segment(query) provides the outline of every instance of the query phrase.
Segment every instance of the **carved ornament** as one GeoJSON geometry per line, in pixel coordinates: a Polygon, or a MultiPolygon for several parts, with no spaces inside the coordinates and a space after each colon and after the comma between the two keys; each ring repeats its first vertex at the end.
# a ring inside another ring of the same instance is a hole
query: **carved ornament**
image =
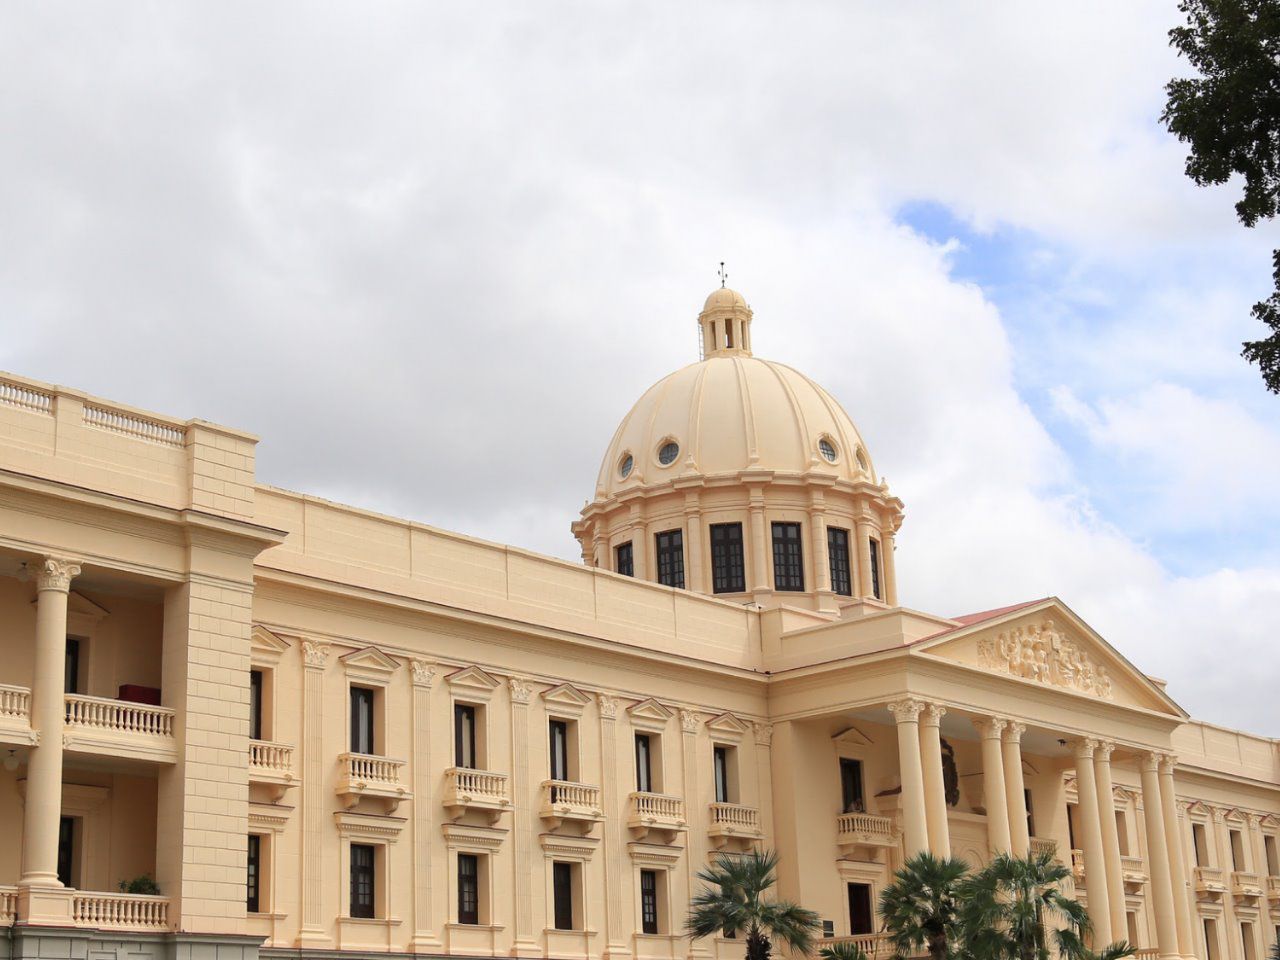
{"type": "Polygon", "coordinates": [[[511,698],[514,703],[525,704],[529,703],[532,695],[532,687],[529,681],[523,678],[515,677],[509,677],[508,682],[511,698]]]}
{"type": "Polygon", "coordinates": [[[302,650],[305,666],[314,669],[323,669],[327,664],[331,649],[330,644],[321,641],[303,640],[302,645],[302,650]]]}
{"type": "Polygon", "coordinates": [[[597,693],[597,702],[601,717],[604,719],[614,720],[617,716],[618,706],[618,700],[617,696],[606,693],[597,693]]]}
{"type": "Polygon", "coordinates": [[[429,688],[432,684],[437,672],[434,664],[429,661],[414,658],[410,663],[413,685],[429,688]]]}
{"type": "Polygon", "coordinates": [[[1069,689],[1110,700],[1114,697],[1112,681],[1107,669],[1098,663],[1074,640],[1058,629],[1051,618],[1040,623],[1017,626],[999,633],[996,637],[979,640],[978,649],[981,666],[1018,677],[1069,689]]]}
{"type": "Polygon", "coordinates": [[[80,574],[81,568],[79,564],[71,560],[54,557],[46,557],[40,563],[36,578],[38,591],[44,591],[51,590],[65,592],[69,591],[71,580],[80,574]]]}

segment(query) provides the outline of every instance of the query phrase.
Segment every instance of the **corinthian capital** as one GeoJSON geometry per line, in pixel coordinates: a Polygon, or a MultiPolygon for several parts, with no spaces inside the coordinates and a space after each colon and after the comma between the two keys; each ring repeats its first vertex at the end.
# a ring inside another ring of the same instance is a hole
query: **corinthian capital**
{"type": "Polygon", "coordinates": [[[922,714],[923,723],[927,726],[938,726],[942,718],[947,712],[946,707],[940,704],[934,703],[926,703],[924,707],[922,714]]]}
{"type": "Polygon", "coordinates": [[[972,721],[973,725],[984,739],[1000,739],[1008,721],[1002,718],[994,717],[974,717],[972,721]]]}
{"type": "Polygon", "coordinates": [[[1116,747],[1114,741],[1098,740],[1095,750],[1095,759],[1101,762],[1109,762],[1116,747]]]}
{"type": "Polygon", "coordinates": [[[920,714],[926,705],[923,701],[913,698],[905,698],[887,704],[887,708],[897,723],[906,723],[917,722],[920,714]]]}
{"type": "Polygon", "coordinates": [[[1007,721],[1003,733],[1003,738],[1006,742],[1015,743],[1021,743],[1021,739],[1027,728],[1025,724],[1011,720],[1007,721]]]}
{"type": "Polygon", "coordinates": [[[65,592],[69,590],[71,581],[81,573],[81,566],[76,562],[68,559],[56,557],[45,557],[39,564],[36,579],[38,590],[43,591],[49,590],[65,592]]]}

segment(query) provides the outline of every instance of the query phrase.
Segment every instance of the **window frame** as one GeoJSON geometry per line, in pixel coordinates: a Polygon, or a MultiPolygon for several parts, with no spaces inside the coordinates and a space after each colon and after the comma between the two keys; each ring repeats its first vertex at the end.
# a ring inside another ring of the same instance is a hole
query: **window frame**
{"type": "Polygon", "coordinates": [[[483,706],[472,703],[454,700],[453,707],[454,768],[484,770],[481,746],[480,725],[483,706]],[[466,762],[468,752],[470,756],[471,764],[466,762]]]}
{"type": "Polygon", "coordinates": [[[262,912],[263,850],[263,835],[250,832],[247,836],[246,853],[246,912],[252,914],[258,914],[262,912]]]}
{"type": "Polygon", "coordinates": [[[655,793],[653,773],[653,740],[655,735],[646,731],[635,731],[634,738],[635,772],[636,791],[642,793],[655,793]]]}
{"type": "Polygon", "coordinates": [[[642,868],[639,872],[639,881],[641,934],[654,936],[662,934],[662,913],[660,899],[660,871],[656,869],[642,868]]]}
{"type": "Polygon", "coordinates": [[[709,539],[713,593],[718,594],[746,593],[745,550],[744,526],[740,521],[709,524],[709,539]]]}
{"type": "Polygon", "coordinates": [[[866,813],[866,807],[864,762],[859,758],[840,756],[839,761],[840,770],[841,804],[843,813],[866,813]],[[851,771],[856,772],[851,776],[847,774],[851,771]],[[851,798],[851,792],[856,795],[851,798]]]}
{"type": "Polygon", "coordinates": [[[804,592],[805,583],[803,527],[800,521],[771,521],[771,541],[773,562],[774,588],[776,592],[804,592]]]}
{"type": "Polygon", "coordinates": [[[571,861],[556,860],[552,862],[552,924],[554,929],[561,931],[571,931],[579,928],[576,922],[579,911],[575,905],[578,875],[582,865],[571,861]]]}
{"type": "Polygon", "coordinates": [[[829,570],[832,591],[839,596],[853,597],[853,572],[850,549],[851,536],[849,528],[827,526],[827,543],[829,570]]]}
{"type": "Polygon", "coordinates": [[[684,531],[681,526],[654,533],[655,560],[657,583],[677,589],[686,589],[686,575],[683,543],[684,531]]]}
{"type": "Polygon", "coordinates": [[[629,540],[614,545],[614,572],[625,576],[634,577],[634,542],[629,540]]]}
{"type": "Polygon", "coordinates": [[[352,919],[377,919],[378,909],[378,845],[353,841],[349,844],[348,855],[348,917],[352,919]],[[367,878],[368,896],[367,905],[362,899],[358,899],[358,888],[363,878],[367,878]],[[368,863],[357,864],[357,851],[363,854],[366,850],[369,856],[368,863]]]}
{"type": "Polygon", "coordinates": [[[846,906],[848,913],[849,932],[851,936],[862,936],[875,933],[875,891],[872,883],[860,881],[846,881],[846,906]],[[865,905],[866,917],[865,930],[855,929],[861,910],[855,910],[855,903],[854,898],[855,888],[865,892],[866,901],[865,905]]]}
{"type": "Polygon", "coordinates": [[[351,753],[378,757],[378,737],[377,706],[378,692],[377,688],[353,683],[348,685],[349,705],[349,747],[351,753]],[[367,704],[368,713],[367,736],[367,750],[360,749],[365,743],[360,724],[357,714],[361,704],[367,704]]]}
{"type": "Polygon", "coordinates": [[[467,851],[457,851],[455,863],[456,891],[455,922],[461,925],[476,926],[481,925],[481,854],[467,851]],[[470,892],[469,909],[464,909],[464,904],[468,904],[468,891],[470,892]],[[470,866],[470,872],[464,872],[464,864],[470,866]]]}
{"type": "Polygon", "coordinates": [[[251,667],[249,688],[250,692],[249,711],[249,739],[261,741],[267,739],[264,735],[264,694],[265,680],[263,668],[251,667]]]}
{"type": "Polygon", "coordinates": [[[883,600],[880,548],[880,541],[875,537],[868,537],[869,571],[873,598],[877,600],[883,600]]]}

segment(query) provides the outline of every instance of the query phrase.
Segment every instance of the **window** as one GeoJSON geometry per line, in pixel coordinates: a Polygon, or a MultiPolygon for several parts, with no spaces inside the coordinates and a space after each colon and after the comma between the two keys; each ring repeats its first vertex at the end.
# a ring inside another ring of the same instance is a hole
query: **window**
{"type": "Polygon", "coordinates": [[[852,596],[852,585],[849,546],[849,530],[829,526],[827,531],[829,562],[832,589],[837,595],[852,596]]]}
{"type": "Polygon", "coordinates": [[[1219,960],[1220,954],[1216,921],[1212,919],[1206,918],[1203,922],[1203,926],[1206,949],[1206,960],[1219,960]]]}
{"type": "Polygon", "coordinates": [[[246,908],[248,913],[260,913],[261,855],[261,836],[253,834],[249,834],[247,840],[246,908]]]}
{"type": "Polygon", "coordinates": [[[1024,791],[1024,798],[1025,808],[1027,812],[1027,826],[1028,836],[1032,837],[1036,836],[1034,819],[1034,814],[1032,800],[1032,794],[1029,788],[1024,791]]]}
{"type": "Polygon", "coordinates": [[[828,462],[835,463],[838,458],[838,452],[834,444],[829,438],[824,437],[819,440],[819,449],[821,454],[828,462]]]}
{"type": "Polygon", "coordinates": [[[772,526],[772,534],[775,589],[779,591],[803,591],[804,587],[801,533],[800,523],[774,522],[772,526]]]}
{"type": "Polygon", "coordinates": [[[374,846],[370,845],[353,843],[350,847],[350,918],[375,918],[375,869],[376,851],[374,846]]]}
{"type": "Polygon", "coordinates": [[[476,707],[466,704],[454,704],[455,766],[460,768],[477,769],[479,765],[477,750],[477,722],[476,707]]]}
{"type": "Polygon", "coordinates": [[[736,751],[733,747],[724,745],[713,745],[713,766],[715,797],[717,803],[737,803],[736,778],[736,751]]]}
{"type": "Polygon", "coordinates": [[[1244,960],[1256,960],[1256,946],[1253,928],[1253,924],[1249,922],[1241,922],[1240,927],[1244,960]]]}
{"type": "Polygon", "coordinates": [[[626,479],[632,472],[634,465],[632,454],[628,453],[621,458],[618,469],[621,479],[626,479]]]}
{"type": "Polygon", "coordinates": [[[1277,838],[1273,835],[1267,833],[1264,837],[1264,848],[1267,872],[1272,877],[1280,876],[1280,853],[1277,848],[1277,838]]]}
{"type": "Polygon", "coordinates": [[[663,443],[658,452],[658,458],[661,465],[668,466],[675,462],[679,455],[680,448],[675,441],[670,440],[663,443]]]}
{"type": "Polygon", "coordinates": [[[858,760],[847,758],[840,758],[841,789],[842,793],[842,812],[847,813],[858,813],[865,812],[862,763],[858,760]]]}
{"type": "Polygon", "coordinates": [[[681,588],[685,587],[683,544],[683,531],[678,529],[657,533],[655,537],[658,571],[658,582],[667,586],[681,588]]]}
{"type": "Polygon", "coordinates": [[[655,935],[659,933],[658,887],[658,875],[656,870],[640,870],[641,918],[642,933],[646,934],[655,935]]]}
{"type": "Polygon", "coordinates": [[[550,779],[560,781],[570,781],[569,752],[569,726],[568,721],[553,719],[549,721],[550,755],[550,779]]]}
{"type": "Polygon", "coordinates": [[[474,854],[459,853],[457,859],[458,923],[475,925],[479,923],[479,857],[474,854]]]}
{"type": "Polygon", "coordinates": [[[742,525],[738,523],[711,524],[710,531],[711,556],[714,594],[745,592],[745,577],[743,535],[742,525]]]}
{"type": "Polygon", "coordinates": [[[77,638],[67,637],[66,642],[64,677],[64,692],[72,694],[82,693],[80,682],[81,641],[77,638]]]}
{"type": "Polygon", "coordinates": [[[1072,850],[1080,849],[1076,839],[1076,828],[1077,804],[1067,804],[1067,817],[1069,837],[1069,845],[1072,850]]]}
{"type": "Polygon", "coordinates": [[[863,883],[847,883],[850,918],[850,934],[855,936],[859,935],[870,934],[874,932],[874,920],[872,904],[872,889],[870,885],[863,883]]]}
{"type": "Polygon", "coordinates": [[[1241,831],[1234,829],[1230,829],[1229,834],[1232,862],[1232,868],[1235,872],[1247,870],[1247,862],[1245,857],[1241,831]]]}
{"type": "Polygon", "coordinates": [[[61,816],[59,822],[58,844],[56,868],[58,880],[66,887],[73,887],[79,885],[74,881],[76,850],[77,818],[69,816],[61,816]]]}
{"type": "Polygon", "coordinates": [[[880,542],[872,537],[869,541],[870,570],[872,586],[872,592],[875,599],[882,599],[882,595],[880,579],[880,542]]]}
{"type": "Polygon", "coordinates": [[[633,543],[629,541],[625,543],[619,544],[615,547],[615,571],[620,574],[627,576],[634,576],[633,547],[633,543]]]}
{"type": "Polygon", "coordinates": [[[1128,856],[1130,852],[1129,849],[1129,839],[1126,814],[1123,810],[1116,810],[1114,814],[1115,819],[1119,850],[1121,856],[1128,856]]]}
{"type": "Polygon", "coordinates": [[[1194,853],[1197,866],[1206,867],[1210,866],[1207,849],[1207,838],[1204,825],[1199,823],[1193,823],[1192,828],[1194,853]]]}
{"type": "Polygon", "coordinates": [[[834,921],[827,919],[822,919],[822,939],[829,939],[834,937],[834,921]]]}
{"type": "Polygon", "coordinates": [[[262,717],[263,673],[259,670],[250,670],[250,721],[249,738],[255,740],[263,740],[262,727],[262,717]]]}
{"type": "Polygon", "coordinates": [[[350,689],[351,719],[350,752],[369,755],[374,753],[374,693],[372,689],[352,686],[350,689]]]}
{"type": "Polygon", "coordinates": [[[554,927],[559,930],[574,930],[574,864],[567,862],[553,862],[553,901],[554,927]]]}
{"type": "Polygon", "coordinates": [[[646,793],[653,792],[651,744],[651,737],[647,734],[635,734],[636,767],[636,787],[637,791],[646,793]]]}
{"type": "Polygon", "coordinates": [[[1129,944],[1136,947],[1139,942],[1138,936],[1137,915],[1134,911],[1126,911],[1126,923],[1127,935],[1129,944]]]}

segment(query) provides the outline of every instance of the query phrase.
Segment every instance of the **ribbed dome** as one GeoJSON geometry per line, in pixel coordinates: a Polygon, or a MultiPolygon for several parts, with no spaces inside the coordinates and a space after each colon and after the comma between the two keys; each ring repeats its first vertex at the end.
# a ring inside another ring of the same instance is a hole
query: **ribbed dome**
{"type": "Polygon", "coordinates": [[[733,475],[748,469],[797,474],[813,471],[852,481],[874,481],[874,470],[857,429],[836,400],[818,385],[789,366],[738,353],[730,356],[713,356],[672,373],[645,392],[620,425],[604,457],[597,485],[597,497],[608,497],[635,486],[662,483],[684,475],[733,475]]]}

